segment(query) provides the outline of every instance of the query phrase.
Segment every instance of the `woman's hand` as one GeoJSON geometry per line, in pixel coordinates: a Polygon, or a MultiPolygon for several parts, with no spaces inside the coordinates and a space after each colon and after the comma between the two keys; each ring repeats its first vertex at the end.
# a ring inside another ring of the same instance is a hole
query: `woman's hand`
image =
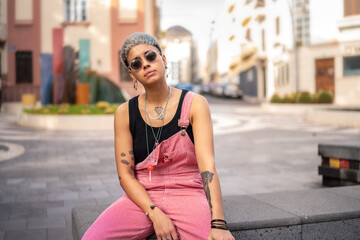
{"type": "Polygon", "coordinates": [[[208,240],[235,240],[235,239],[230,232],[231,231],[226,230],[216,229],[211,229],[210,233],[207,239],[208,240]]]}
{"type": "Polygon", "coordinates": [[[154,208],[150,214],[149,212],[149,217],[153,223],[153,226],[158,240],[177,240],[179,239],[174,225],[170,218],[163,212],[158,208],[156,206],[155,210],[154,208]]]}

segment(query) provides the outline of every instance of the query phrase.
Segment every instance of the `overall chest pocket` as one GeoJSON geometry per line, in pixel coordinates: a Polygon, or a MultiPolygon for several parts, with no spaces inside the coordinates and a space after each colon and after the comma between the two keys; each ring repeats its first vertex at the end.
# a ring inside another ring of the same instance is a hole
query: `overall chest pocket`
{"type": "Polygon", "coordinates": [[[180,148],[175,150],[162,152],[159,156],[159,163],[162,164],[166,164],[166,163],[182,161],[186,162],[187,160],[187,153],[185,148],[183,147],[180,148]]]}

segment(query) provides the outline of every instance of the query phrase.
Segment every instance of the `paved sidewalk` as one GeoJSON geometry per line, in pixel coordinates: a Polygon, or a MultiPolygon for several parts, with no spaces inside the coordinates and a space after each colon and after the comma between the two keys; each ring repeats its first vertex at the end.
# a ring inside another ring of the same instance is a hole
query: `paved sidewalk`
{"type": "MultiPolygon", "coordinates": [[[[71,228],[71,210],[73,206],[101,203],[111,203],[123,194],[117,179],[113,145],[113,131],[49,131],[26,129],[16,126],[16,116],[0,113],[0,240],[21,239],[52,239],[72,239],[71,228]]],[[[233,195],[303,189],[321,188],[321,177],[317,175],[317,166],[320,160],[317,154],[317,143],[323,141],[346,141],[360,138],[360,129],[352,129],[317,126],[303,123],[300,118],[262,114],[257,107],[225,107],[220,103],[211,104],[214,119],[216,162],[221,181],[223,195],[233,195]]]]}

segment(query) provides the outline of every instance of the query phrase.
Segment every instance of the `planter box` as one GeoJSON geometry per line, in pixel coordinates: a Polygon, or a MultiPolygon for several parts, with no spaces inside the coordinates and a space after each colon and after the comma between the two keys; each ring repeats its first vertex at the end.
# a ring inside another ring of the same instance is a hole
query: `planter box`
{"type": "Polygon", "coordinates": [[[31,128],[49,130],[113,130],[114,122],[114,114],[104,115],[55,115],[33,114],[21,113],[18,117],[17,124],[23,127],[27,127],[31,128]]]}

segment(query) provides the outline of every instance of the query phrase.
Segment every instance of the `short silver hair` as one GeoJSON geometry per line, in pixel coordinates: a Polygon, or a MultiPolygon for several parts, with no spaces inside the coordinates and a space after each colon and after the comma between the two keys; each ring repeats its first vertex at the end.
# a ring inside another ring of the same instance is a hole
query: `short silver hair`
{"type": "Polygon", "coordinates": [[[121,48],[120,55],[122,64],[127,68],[129,67],[129,64],[127,60],[128,55],[131,49],[135,46],[140,44],[144,44],[151,45],[157,48],[158,49],[160,54],[162,55],[162,51],[158,42],[157,38],[149,34],[141,32],[137,32],[128,36],[125,40],[121,48]]]}

